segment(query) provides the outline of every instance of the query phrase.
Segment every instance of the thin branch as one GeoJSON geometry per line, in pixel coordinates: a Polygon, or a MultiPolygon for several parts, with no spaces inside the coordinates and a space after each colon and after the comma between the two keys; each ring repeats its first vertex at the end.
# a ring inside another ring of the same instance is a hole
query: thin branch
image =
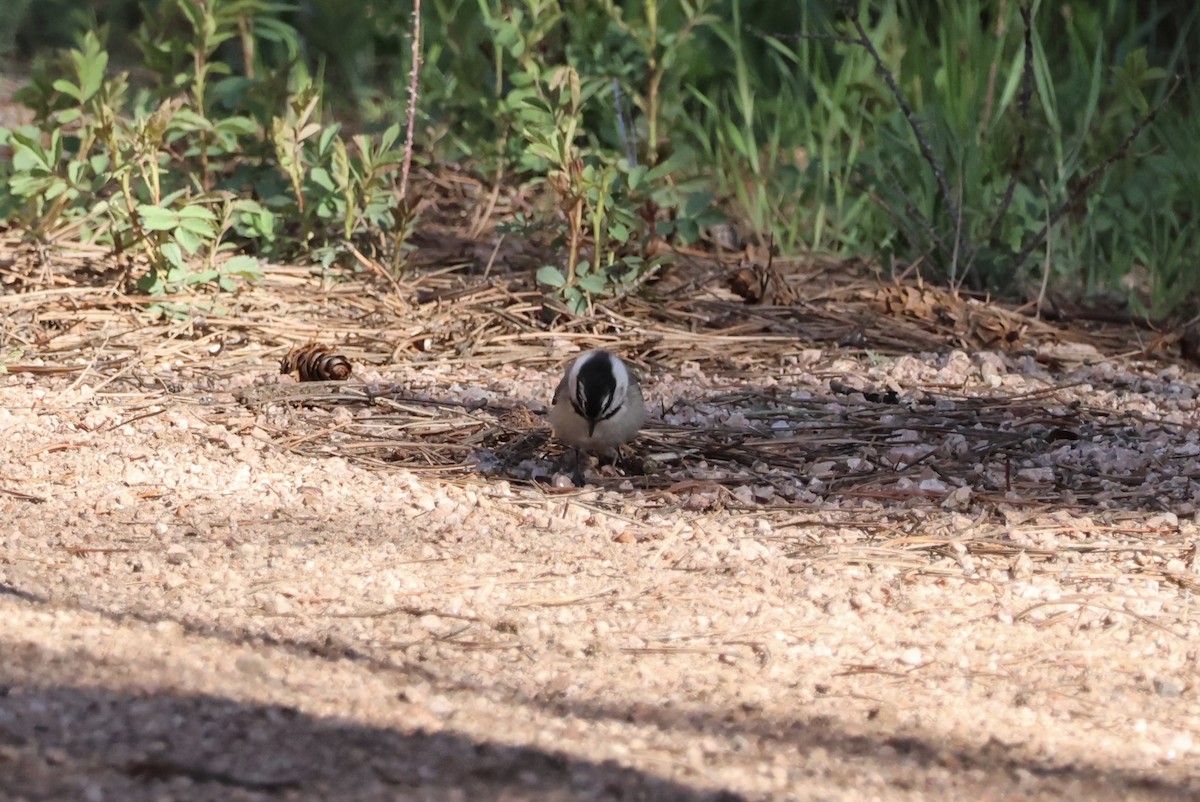
{"type": "Polygon", "coordinates": [[[858,38],[829,34],[820,34],[800,32],[796,33],[769,33],[751,25],[746,25],[745,30],[763,39],[773,38],[786,41],[825,41],[844,44],[860,45],[862,41],[858,38]]]}
{"type": "MultiPolygon", "coordinates": [[[[1021,6],[1021,14],[1024,26],[1024,58],[1021,93],[1018,106],[1021,119],[1027,126],[1028,122],[1034,82],[1033,63],[1032,20],[1030,6],[1026,4],[1021,6]]],[[[1019,171],[1023,164],[1027,143],[1025,126],[1019,132],[1016,152],[1010,170],[1010,178],[1000,204],[993,218],[986,239],[991,240],[1003,219],[1013,198],[1018,181],[1019,171]]]]}
{"type": "MultiPolygon", "coordinates": [[[[989,125],[994,107],[999,59],[995,57],[989,67],[987,87],[985,91],[984,107],[981,115],[980,128],[981,135],[989,125]]],[[[995,37],[998,44],[998,50],[1003,44],[1007,29],[1006,22],[1008,5],[1007,0],[1000,0],[997,9],[995,31],[995,37]]]]}
{"type": "MultiPolygon", "coordinates": [[[[865,48],[875,63],[878,71],[891,91],[915,136],[924,158],[931,168],[951,220],[959,221],[961,214],[950,188],[943,169],[920,127],[915,114],[899,87],[891,70],[887,67],[878,51],[875,47],[858,17],[854,16],[852,21],[859,36],[857,44],[865,48]]],[[[958,241],[963,234],[960,230],[956,235],[955,252],[970,251],[966,244],[958,241]]]]}
{"type": "MultiPolygon", "coordinates": [[[[1034,58],[1032,34],[1032,16],[1029,4],[1019,6],[1024,28],[1023,35],[1023,63],[1020,95],[1018,102],[1019,120],[1016,150],[1010,165],[1009,179],[1004,194],[993,216],[983,241],[990,244],[1001,224],[1014,197],[1021,170],[1024,164],[1027,145],[1027,137],[1034,82],[1033,64],[1034,58]]],[[[963,281],[973,268],[978,252],[974,252],[963,271],[963,281]]],[[[981,129],[981,137],[985,132],[981,129]]]]}
{"type": "Polygon", "coordinates": [[[415,124],[418,96],[418,81],[422,62],[421,45],[421,0],[415,0],[413,14],[412,48],[407,113],[407,124],[399,193],[402,200],[407,198],[408,184],[413,152],[415,124]]]}
{"type": "Polygon", "coordinates": [[[914,224],[918,226],[932,244],[935,249],[944,251],[946,246],[943,240],[931,223],[919,210],[914,200],[897,181],[891,188],[903,201],[905,214],[902,214],[865,182],[860,179],[854,179],[852,185],[869,196],[876,203],[881,206],[905,232],[914,245],[919,240],[914,224]]]}
{"type": "MultiPolygon", "coordinates": [[[[1041,320],[1042,310],[1048,288],[1049,278],[1052,262],[1052,253],[1051,240],[1047,239],[1046,242],[1045,255],[1043,265],[1043,273],[1035,308],[1035,318],[1041,320]]],[[[1047,203],[1046,213],[1047,219],[1047,224],[1049,224],[1049,217],[1050,213],[1049,204],[1047,203]]],[[[1043,182],[1043,190],[1049,199],[1049,193],[1043,182]]]]}
{"type": "MultiPolygon", "coordinates": [[[[957,204],[958,216],[955,220],[955,227],[954,242],[950,267],[950,285],[953,291],[957,294],[959,288],[964,281],[967,273],[965,269],[960,279],[957,271],[959,262],[960,248],[964,245],[963,230],[963,210],[961,184],[960,185],[959,201],[957,204]]],[[[960,162],[959,174],[962,175],[964,171],[960,162]]]]}
{"type": "Polygon", "coordinates": [[[1019,269],[1032,252],[1040,247],[1050,232],[1065,215],[1079,204],[1088,190],[1102,178],[1112,166],[1128,157],[1132,146],[1144,131],[1150,126],[1181,84],[1181,80],[1177,78],[1173,85],[1160,102],[1150,109],[1146,114],[1130,131],[1117,149],[1101,164],[1088,173],[1076,186],[1067,199],[1061,203],[1040,230],[1025,243],[1015,259],[1013,270],[1019,269]]]}
{"type": "MultiPolygon", "coordinates": [[[[636,137],[636,131],[631,124],[627,124],[624,97],[621,91],[618,79],[614,77],[612,81],[615,108],[620,138],[626,153],[626,157],[630,167],[637,166],[638,143],[636,137]]],[[[632,123],[632,112],[628,115],[632,123]]]]}
{"type": "MultiPolygon", "coordinates": [[[[905,117],[918,143],[923,157],[930,167],[933,173],[950,218],[955,224],[955,240],[950,250],[953,263],[957,264],[962,256],[967,256],[968,270],[975,257],[975,252],[964,239],[963,212],[951,191],[945,172],[938,160],[931,145],[921,129],[912,108],[907,101],[894,76],[871,41],[861,22],[856,16],[852,20],[858,36],[854,37],[812,33],[770,34],[752,26],[746,26],[750,32],[761,38],[773,37],[782,40],[802,41],[806,40],[823,41],[860,46],[868,52],[905,117]]],[[[938,248],[944,252],[946,248],[940,238],[934,232],[931,222],[922,218],[921,222],[938,248]]]]}

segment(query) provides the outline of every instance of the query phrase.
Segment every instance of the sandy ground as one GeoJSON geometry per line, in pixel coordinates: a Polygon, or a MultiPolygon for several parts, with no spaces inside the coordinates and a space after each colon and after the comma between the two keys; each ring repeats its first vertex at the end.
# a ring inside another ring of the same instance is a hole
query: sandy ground
{"type": "MultiPolygon", "coordinates": [[[[361,412],[281,403],[247,408],[238,391],[272,379],[278,357],[250,341],[231,369],[213,379],[204,343],[172,345],[171,356],[106,370],[98,350],[88,370],[58,376],[20,371],[0,379],[0,794],[5,800],[569,800],[1179,800],[1200,798],[1200,744],[1197,484],[1196,373],[1160,364],[1100,365],[1056,374],[1015,358],[944,353],[886,357],[828,349],[780,366],[769,382],[804,399],[830,399],[831,377],[856,371],[885,387],[951,386],[996,395],[1060,386],[1071,409],[1140,410],[1141,429],[1101,430],[1045,446],[1009,471],[1031,487],[1062,488],[1037,472],[1072,462],[1094,479],[1147,492],[1036,502],[1037,493],[973,477],[921,476],[870,494],[821,492],[842,462],[860,470],[874,445],[853,445],[789,478],[795,494],[752,489],[762,464],[743,482],[717,482],[704,460],[675,462],[669,489],[640,489],[637,478],[597,477],[584,489],[480,472],[376,467],[345,456],[313,457],[281,445],[333,429],[361,412]]],[[[466,397],[478,389],[539,410],[569,352],[549,347],[542,365],[383,361],[364,378],[466,397]]],[[[643,379],[654,409],[645,442],[713,420],[754,421],[750,394],[743,410],[719,400],[748,381],[697,368],[682,355],[658,361],[643,379]]],[[[805,459],[804,426],[785,432],[805,459]]],[[[927,437],[955,449],[952,434],[927,437]]]]}

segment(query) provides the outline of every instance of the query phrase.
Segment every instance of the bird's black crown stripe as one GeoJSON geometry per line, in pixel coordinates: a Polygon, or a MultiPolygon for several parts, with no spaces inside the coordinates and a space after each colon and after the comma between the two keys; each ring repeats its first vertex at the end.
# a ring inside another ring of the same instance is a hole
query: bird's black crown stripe
{"type": "Polygon", "coordinates": [[[577,376],[577,401],[584,417],[594,420],[604,420],[612,416],[621,405],[610,411],[617,389],[617,382],[614,372],[612,357],[607,354],[601,353],[590,358],[580,366],[577,376]]]}

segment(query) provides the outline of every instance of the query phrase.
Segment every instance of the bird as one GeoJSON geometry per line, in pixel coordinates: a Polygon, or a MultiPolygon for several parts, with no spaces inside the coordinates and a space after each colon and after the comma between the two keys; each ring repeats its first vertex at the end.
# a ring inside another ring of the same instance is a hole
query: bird
{"type": "Polygon", "coordinates": [[[621,446],[635,438],[645,421],[645,405],[638,380],[621,359],[606,350],[592,350],[581,355],[568,366],[554,392],[549,418],[555,436],[565,444],[598,456],[615,454],[621,446]]]}

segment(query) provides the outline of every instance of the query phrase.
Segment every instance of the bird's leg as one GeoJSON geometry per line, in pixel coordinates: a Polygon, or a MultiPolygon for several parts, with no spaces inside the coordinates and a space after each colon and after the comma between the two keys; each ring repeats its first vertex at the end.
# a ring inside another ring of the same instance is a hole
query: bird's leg
{"type": "Polygon", "coordinates": [[[563,452],[558,464],[561,469],[565,470],[573,470],[577,471],[585,468],[587,464],[587,454],[584,450],[577,446],[571,446],[563,452]]]}
{"type": "Polygon", "coordinates": [[[645,475],[646,470],[645,461],[631,443],[627,443],[615,448],[612,464],[614,469],[627,476],[638,475],[645,475]]]}
{"type": "Polygon", "coordinates": [[[586,483],[585,471],[586,463],[586,456],[580,447],[577,446],[573,448],[574,454],[574,464],[571,476],[573,484],[577,487],[583,487],[586,483]]]}

